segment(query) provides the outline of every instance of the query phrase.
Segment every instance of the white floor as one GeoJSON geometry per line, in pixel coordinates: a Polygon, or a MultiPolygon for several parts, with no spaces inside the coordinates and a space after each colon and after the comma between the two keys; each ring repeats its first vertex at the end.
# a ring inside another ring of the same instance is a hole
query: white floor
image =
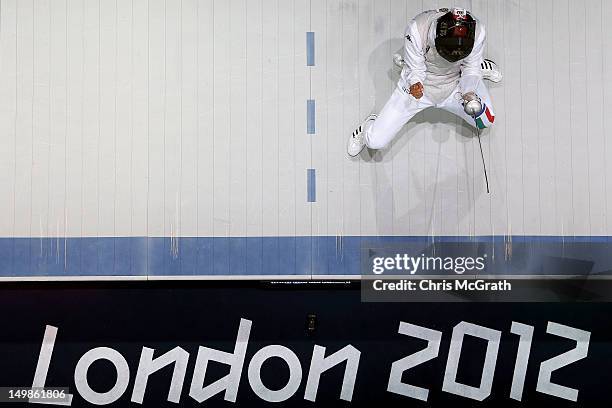
{"type": "Polygon", "coordinates": [[[612,3],[604,0],[489,0],[453,2],[468,7],[488,26],[488,55],[502,66],[506,81],[491,88],[497,114],[496,128],[483,138],[493,194],[485,194],[479,150],[470,131],[454,117],[428,110],[408,125],[390,149],[350,160],[345,153],[345,139],[364,116],[382,106],[398,78],[390,58],[402,45],[403,30],[409,19],[424,9],[453,5],[436,1],[387,0],[1,0],[0,43],[0,237],[183,237],[482,235],[612,235],[612,209],[612,146],[604,130],[612,115],[612,32],[602,24],[612,19],[612,3]],[[306,100],[316,101],[316,133],[307,135],[306,100]],[[307,203],[307,169],[316,169],[316,203],[307,203]],[[307,67],[306,32],[315,32],[315,67],[307,67]]]}

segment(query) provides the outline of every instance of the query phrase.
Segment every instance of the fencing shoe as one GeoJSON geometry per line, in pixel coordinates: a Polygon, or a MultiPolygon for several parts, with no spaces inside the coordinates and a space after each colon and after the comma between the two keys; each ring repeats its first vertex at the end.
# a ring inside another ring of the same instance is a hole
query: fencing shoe
{"type": "Polygon", "coordinates": [[[489,59],[484,59],[483,63],[481,64],[481,68],[483,76],[483,79],[487,79],[495,83],[501,82],[503,78],[503,75],[498,66],[495,62],[489,59]]]}
{"type": "Polygon", "coordinates": [[[348,156],[355,157],[361,153],[365,146],[364,134],[367,126],[370,121],[374,121],[378,116],[374,114],[370,114],[362,123],[352,134],[348,142],[347,148],[348,156]]]}

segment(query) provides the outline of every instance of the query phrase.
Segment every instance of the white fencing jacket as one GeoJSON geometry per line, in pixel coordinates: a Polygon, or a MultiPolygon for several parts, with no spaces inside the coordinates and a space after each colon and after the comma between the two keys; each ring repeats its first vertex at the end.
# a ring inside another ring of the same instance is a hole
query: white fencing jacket
{"type": "Polygon", "coordinates": [[[449,10],[442,9],[423,12],[412,20],[407,27],[405,35],[404,59],[406,63],[402,71],[400,86],[407,91],[411,85],[421,82],[424,87],[424,94],[435,104],[441,103],[448,98],[458,85],[460,93],[474,92],[478,84],[482,79],[481,65],[486,41],[485,28],[483,24],[477,20],[475,44],[471,54],[463,60],[452,63],[441,57],[437,51],[435,45],[437,20],[449,10]]]}

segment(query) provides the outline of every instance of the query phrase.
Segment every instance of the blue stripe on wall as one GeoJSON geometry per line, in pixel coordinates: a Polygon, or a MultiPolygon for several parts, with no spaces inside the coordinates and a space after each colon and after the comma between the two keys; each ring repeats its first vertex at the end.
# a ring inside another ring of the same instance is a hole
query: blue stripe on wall
{"type": "Polygon", "coordinates": [[[313,32],[307,32],[307,38],[306,36],[307,42],[307,66],[315,66],[315,33],[313,32]]]}
{"type": "Polygon", "coordinates": [[[312,203],[316,202],[316,173],[315,169],[308,169],[307,172],[307,189],[308,203],[312,203]]]}
{"type": "Polygon", "coordinates": [[[362,261],[380,250],[381,255],[391,247],[417,256],[434,252],[439,255],[452,253],[464,256],[475,251],[488,254],[487,272],[493,274],[522,275],[532,274],[551,275],[579,274],[612,276],[612,237],[507,237],[501,236],[461,237],[370,237],[300,236],[296,237],[248,237],[154,238],[135,237],[128,238],[0,238],[0,276],[13,277],[58,276],[144,276],[279,275],[360,275],[362,261]]]}
{"type": "Polygon", "coordinates": [[[307,100],[307,134],[312,135],[316,133],[316,116],[315,118],[316,110],[316,105],[315,100],[309,99],[311,100],[307,100]]]}

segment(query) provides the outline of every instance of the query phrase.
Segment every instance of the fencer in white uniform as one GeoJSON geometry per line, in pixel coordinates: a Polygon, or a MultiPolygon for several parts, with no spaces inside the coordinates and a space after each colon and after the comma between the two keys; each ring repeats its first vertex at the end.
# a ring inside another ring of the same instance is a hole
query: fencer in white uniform
{"type": "Polygon", "coordinates": [[[401,77],[391,97],[378,115],[372,114],[353,132],[348,143],[348,154],[353,157],[359,155],[365,146],[374,149],[383,149],[392,141],[404,125],[418,113],[427,108],[434,107],[446,110],[460,117],[472,126],[482,129],[492,126],[495,116],[489,93],[483,79],[488,79],[495,82],[501,81],[501,74],[494,62],[483,58],[486,41],[485,26],[464,9],[439,9],[424,12],[413,19],[406,29],[404,55],[396,57],[396,64],[403,66],[401,77]],[[466,113],[465,103],[476,98],[480,103],[481,111],[466,113]]]}

